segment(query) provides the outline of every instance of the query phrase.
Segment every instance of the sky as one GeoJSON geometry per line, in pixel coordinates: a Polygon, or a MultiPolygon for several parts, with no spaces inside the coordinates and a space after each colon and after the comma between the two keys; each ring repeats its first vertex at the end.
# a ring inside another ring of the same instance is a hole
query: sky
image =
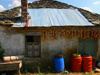
{"type": "MultiPolygon", "coordinates": [[[[69,4],[70,5],[76,6],[77,7],[82,8],[91,12],[97,13],[100,14],[100,0],[55,0],[58,1],[69,4]]],[[[13,8],[17,6],[20,6],[21,4],[21,0],[0,0],[0,12],[13,8]]],[[[39,0],[28,0],[28,2],[32,2],[37,1],[39,0]]]]}

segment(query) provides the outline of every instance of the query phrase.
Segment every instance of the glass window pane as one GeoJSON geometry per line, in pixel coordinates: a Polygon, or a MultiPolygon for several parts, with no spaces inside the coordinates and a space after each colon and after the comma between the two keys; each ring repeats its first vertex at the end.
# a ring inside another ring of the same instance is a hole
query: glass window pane
{"type": "Polygon", "coordinates": [[[32,45],[27,45],[27,50],[32,50],[32,45]]]}
{"type": "Polygon", "coordinates": [[[33,37],[34,36],[26,36],[27,40],[27,42],[34,42],[33,37]]]}
{"type": "Polygon", "coordinates": [[[34,44],[34,48],[35,50],[39,50],[39,44],[34,44]]]}
{"type": "Polygon", "coordinates": [[[38,36],[34,37],[37,39],[34,41],[39,42],[40,42],[40,37],[38,36]]]}
{"type": "Polygon", "coordinates": [[[33,36],[34,43],[35,42],[40,42],[40,36],[33,36]]]}
{"type": "Polygon", "coordinates": [[[32,56],[32,51],[28,51],[28,56],[32,57],[30,56],[32,56]]]}
{"type": "Polygon", "coordinates": [[[40,36],[26,36],[27,43],[28,42],[40,42],[40,36]]]}
{"type": "Polygon", "coordinates": [[[35,51],[34,54],[35,52],[35,56],[39,56],[39,51],[35,51]]]}

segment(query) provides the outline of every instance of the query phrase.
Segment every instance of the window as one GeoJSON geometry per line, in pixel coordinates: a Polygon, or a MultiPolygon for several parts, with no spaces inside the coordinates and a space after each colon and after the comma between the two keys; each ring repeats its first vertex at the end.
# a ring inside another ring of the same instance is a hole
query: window
{"type": "Polygon", "coordinates": [[[84,53],[89,54],[95,57],[96,56],[97,46],[97,41],[98,40],[89,38],[87,39],[83,40],[85,39],[79,39],[79,53],[82,54],[84,53]]]}
{"type": "Polygon", "coordinates": [[[40,57],[41,55],[40,56],[41,52],[41,45],[40,47],[41,41],[40,36],[26,36],[26,56],[31,57],[40,57]]]}

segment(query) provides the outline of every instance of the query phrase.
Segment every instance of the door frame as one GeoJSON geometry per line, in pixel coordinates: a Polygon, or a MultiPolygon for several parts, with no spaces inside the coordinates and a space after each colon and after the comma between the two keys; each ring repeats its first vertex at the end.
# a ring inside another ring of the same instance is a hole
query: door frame
{"type": "MultiPolygon", "coordinates": [[[[95,54],[96,60],[98,60],[98,39],[96,39],[96,50],[95,48],[96,54],[95,52],[96,56],[95,54]]],[[[78,40],[77,45],[77,53],[79,53],[79,38],[77,38],[77,42],[78,40]]],[[[85,43],[86,45],[86,41],[85,39],[85,43]]],[[[84,48],[85,48],[85,47],[84,46],[84,48]]],[[[84,49],[84,51],[85,51],[85,50],[84,49]]]]}

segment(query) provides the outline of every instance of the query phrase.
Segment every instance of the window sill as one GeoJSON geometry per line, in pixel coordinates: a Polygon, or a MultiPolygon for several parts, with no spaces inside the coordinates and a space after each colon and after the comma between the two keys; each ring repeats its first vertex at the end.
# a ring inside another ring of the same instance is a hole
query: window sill
{"type": "Polygon", "coordinates": [[[40,60],[42,58],[40,57],[24,57],[24,60],[40,60]]]}

